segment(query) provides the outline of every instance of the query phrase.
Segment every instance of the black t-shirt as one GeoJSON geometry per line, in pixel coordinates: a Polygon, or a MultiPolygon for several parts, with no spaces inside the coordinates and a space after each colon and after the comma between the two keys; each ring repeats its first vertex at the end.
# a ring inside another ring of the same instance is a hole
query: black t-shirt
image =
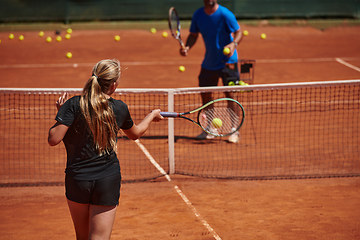
{"type": "MultiPolygon", "coordinates": [[[[88,129],[87,124],[80,110],[80,96],[74,96],[65,102],[58,112],[55,120],[69,127],[69,128],[63,139],[66,148],[67,156],[67,164],[65,172],[77,180],[95,180],[118,173],[120,170],[119,162],[116,154],[114,151],[108,154],[99,155],[95,150],[92,136],[88,129]]],[[[133,126],[133,122],[126,104],[122,101],[109,98],[109,103],[112,108],[115,115],[118,127],[125,130],[129,129],[133,126]]]]}

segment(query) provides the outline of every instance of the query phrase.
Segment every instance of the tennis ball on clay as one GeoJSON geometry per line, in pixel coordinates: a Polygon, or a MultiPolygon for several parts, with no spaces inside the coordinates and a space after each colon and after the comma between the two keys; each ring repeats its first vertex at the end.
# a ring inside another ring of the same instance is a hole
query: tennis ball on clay
{"type": "Polygon", "coordinates": [[[46,40],[46,41],[50,43],[52,40],[52,38],[51,37],[47,37],[46,40]]]}
{"type": "Polygon", "coordinates": [[[230,48],[224,48],[223,50],[223,54],[226,55],[230,54],[230,48]]]}
{"type": "Polygon", "coordinates": [[[72,58],[72,53],[70,52],[69,51],[66,55],[67,58],[72,58]]]}
{"type": "Polygon", "coordinates": [[[10,33],[12,34],[9,34],[9,39],[14,39],[14,34],[10,33]]]}
{"type": "Polygon", "coordinates": [[[180,72],[184,72],[185,71],[185,67],[184,66],[180,66],[179,69],[180,72]]]}
{"type": "Polygon", "coordinates": [[[71,37],[71,35],[70,34],[66,34],[65,37],[66,39],[70,39],[71,37]]]}
{"type": "Polygon", "coordinates": [[[114,37],[115,41],[120,41],[120,36],[117,35],[114,37]]]}
{"type": "Polygon", "coordinates": [[[168,37],[168,33],[167,32],[163,32],[162,35],[164,38],[168,37]]]}
{"type": "Polygon", "coordinates": [[[44,36],[44,32],[42,31],[40,31],[39,34],[40,37],[43,37],[44,36]]]}
{"type": "Polygon", "coordinates": [[[221,119],[217,118],[214,118],[212,121],[213,126],[216,128],[220,128],[222,126],[222,122],[221,119]]]}
{"type": "Polygon", "coordinates": [[[266,35],[267,34],[263,33],[260,35],[261,39],[266,39],[266,35]]]}
{"type": "Polygon", "coordinates": [[[24,36],[22,35],[20,35],[19,38],[20,41],[23,41],[24,40],[24,36]]]}
{"type": "Polygon", "coordinates": [[[67,31],[68,34],[70,34],[74,31],[70,28],[68,28],[67,31]]]}
{"type": "Polygon", "coordinates": [[[231,80],[228,84],[228,86],[234,86],[236,84],[232,81],[231,80]]]}
{"type": "Polygon", "coordinates": [[[246,30],[244,30],[243,33],[244,36],[248,36],[249,34],[250,33],[246,30]]]}
{"type": "Polygon", "coordinates": [[[246,85],[244,81],[240,80],[239,83],[239,85],[246,85]]]}
{"type": "Polygon", "coordinates": [[[56,39],[56,41],[60,42],[62,40],[61,36],[57,36],[56,39]]]}
{"type": "Polygon", "coordinates": [[[151,28],[150,31],[151,33],[155,34],[156,33],[156,29],[155,28],[151,28]]]}

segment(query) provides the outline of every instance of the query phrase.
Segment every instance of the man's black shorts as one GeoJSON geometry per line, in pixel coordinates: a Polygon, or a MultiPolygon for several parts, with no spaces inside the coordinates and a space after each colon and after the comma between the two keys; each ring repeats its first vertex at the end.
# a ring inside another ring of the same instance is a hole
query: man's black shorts
{"type": "Polygon", "coordinates": [[[202,87],[217,86],[219,78],[221,78],[224,86],[235,85],[240,80],[240,76],[237,63],[232,63],[234,64],[226,64],[226,65],[223,69],[215,70],[209,70],[202,68],[199,77],[199,86],[202,87]],[[235,84],[230,84],[228,83],[232,82],[235,84]]]}

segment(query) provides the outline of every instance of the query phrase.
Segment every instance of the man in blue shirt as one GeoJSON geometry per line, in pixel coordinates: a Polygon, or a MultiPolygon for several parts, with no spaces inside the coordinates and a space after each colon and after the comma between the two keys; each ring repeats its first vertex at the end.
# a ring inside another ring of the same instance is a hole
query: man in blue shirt
{"type": "MultiPolygon", "coordinates": [[[[201,66],[201,71],[199,77],[199,86],[202,87],[217,86],[219,78],[222,78],[223,84],[224,86],[228,86],[231,80],[233,82],[239,81],[238,60],[238,56],[236,48],[242,39],[242,34],[238,23],[235,16],[231,11],[217,3],[217,0],[203,0],[204,6],[197,10],[193,15],[190,29],[190,33],[187,39],[185,48],[180,50],[181,55],[186,56],[197,40],[200,32],[203,38],[206,50],[205,56],[201,66]],[[229,48],[231,52],[227,55],[224,55],[223,50],[225,48],[229,48]]],[[[212,100],[211,93],[201,93],[203,105],[204,104],[212,100]]],[[[229,141],[235,143],[239,141],[239,131],[229,137],[229,141]]],[[[197,139],[208,139],[214,137],[204,132],[197,136],[197,139]]],[[[227,92],[225,92],[226,97],[232,98],[231,93],[227,92]]]]}

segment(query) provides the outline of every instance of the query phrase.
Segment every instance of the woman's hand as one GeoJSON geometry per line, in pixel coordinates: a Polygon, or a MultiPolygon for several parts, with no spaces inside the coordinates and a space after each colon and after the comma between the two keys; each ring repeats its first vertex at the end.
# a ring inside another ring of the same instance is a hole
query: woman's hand
{"type": "Polygon", "coordinates": [[[56,103],[57,110],[59,110],[62,105],[68,100],[68,94],[66,91],[62,96],[61,95],[56,103]]]}

